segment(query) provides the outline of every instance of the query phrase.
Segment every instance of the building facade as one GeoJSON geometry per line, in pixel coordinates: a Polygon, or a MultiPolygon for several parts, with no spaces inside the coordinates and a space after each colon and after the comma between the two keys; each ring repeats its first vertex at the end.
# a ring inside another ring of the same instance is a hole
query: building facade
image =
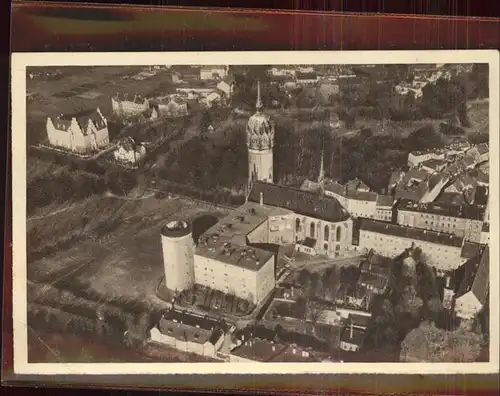
{"type": "Polygon", "coordinates": [[[137,165],[146,155],[146,147],[142,144],[138,144],[131,138],[129,137],[122,140],[118,143],[118,147],[113,153],[115,160],[122,163],[133,165],[137,165]]]}
{"type": "Polygon", "coordinates": [[[462,255],[463,238],[450,234],[446,234],[386,223],[368,220],[363,220],[360,227],[359,238],[359,247],[367,252],[373,249],[373,252],[384,256],[393,258],[399,256],[404,249],[412,247],[420,247],[426,258],[428,264],[435,267],[439,271],[447,271],[455,269],[467,260],[462,255]]]}
{"type": "Polygon", "coordinates": [[[52,118],[48,117],[46,123],[47,137],[51,146],[82,154],[98,150],[107,146],[109,142],[108,124],[106,119],[102,114],[99,108],[95,110],[90,110],[72,114],[67,114],[52,118]]]}
{"type": "Polygon", "coordinates": [[[483,225],[484,210],[480,208],[457,205],[442,206],[433,204],[423,205],[404,200],[398,204],[397,215],[397,223],[404,226],[413,227],[439,232],[452,234],[473,242],[481,243],[481,232],[483,225]]]}
{"type": "Polygon", "coordinates": [[[203,80],[210,80],[223,79],[227,77],[228,73],[228,66],[218,65],[210,65],[208,66],[204,66],[200,68],[200,79],[203,80]]]}
{"type": "Polygon", "coordinates": [[[149,101],[145,97],[138,95],[130,96],[126,93],[121,95],[119,94],[112,98],[112,106],[113,114],[120,117],[127,117],[136,116],[141,114],[145,111],[149,109],[149,101]]]}

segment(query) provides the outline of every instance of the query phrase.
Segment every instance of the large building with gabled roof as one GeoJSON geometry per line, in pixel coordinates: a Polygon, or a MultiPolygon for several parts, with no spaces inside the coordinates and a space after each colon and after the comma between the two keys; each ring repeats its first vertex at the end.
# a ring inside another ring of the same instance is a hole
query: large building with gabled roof
{"type": "Polygon", "coordinates": [[[56,117],[48,117],[46,123],[47,136],[51,146],[82,154],[94,151],[107,146],[109,143],[108,124],[106,119],[101,112],[99,108],[84,110],[74,113],[62,114],[56,117]]]}

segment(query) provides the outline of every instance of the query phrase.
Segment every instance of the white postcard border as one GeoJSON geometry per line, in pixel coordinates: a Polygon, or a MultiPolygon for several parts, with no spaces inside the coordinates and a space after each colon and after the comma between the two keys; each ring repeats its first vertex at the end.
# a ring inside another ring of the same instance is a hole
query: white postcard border
{"type": "Polygon", "coordinates": [[[12,154],[13,254],[13,302],[14,374],[53,375],[172,374],[343,374],[347,373],[424,374],[445,374],[460,373],[475,374],[498,373],[499,369],[499,252],[499,160],[497,155],[500,151],[499,140],[500,85],[499,52],[492,50],[444,50],[440,51],[290,51],[256,52],[211,52],[49,53],[12,53],[11,75],[12,93],[12,154]],[[258,363],[76,363],[27,363],[27,321],[26,194],[26,66],[93,66],[178,64],[189,65],[220,64],[250,65],[255,64],[396,64],[400,63],[489,63],[490,75],[489,85],[490,89],[490,168],[490,222],[490,298],[493,303],[490,307],[490,362],[464,363],[258,363]]]}

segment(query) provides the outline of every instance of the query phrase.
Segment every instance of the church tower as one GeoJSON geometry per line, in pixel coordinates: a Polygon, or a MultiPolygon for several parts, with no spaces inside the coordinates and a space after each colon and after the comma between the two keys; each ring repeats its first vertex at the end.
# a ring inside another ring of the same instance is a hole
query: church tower
{"type": "Polygon", "coordinates": [[[260,81],[258,81],[257,91],[256,112],[250,118],[247,125],[247,141],[249,169],[249,185],[250,189],[254,181],[263,181],[273,183],[273,156],[274,136],[275,132],[274,127],[269,117],[263,113],[263,105],[260,92],[260,81]]]}

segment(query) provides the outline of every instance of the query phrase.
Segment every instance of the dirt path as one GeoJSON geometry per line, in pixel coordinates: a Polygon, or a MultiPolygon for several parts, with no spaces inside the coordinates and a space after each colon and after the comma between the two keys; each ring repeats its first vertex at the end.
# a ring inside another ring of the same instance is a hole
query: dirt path
{"type": "Polygon", "coordinates": [[[56,210],[52,212],[37,216],[34,216],[27,219],[27,223],[28,222],[36,220],[44,219],[66,211],[71,209],[74,207],[71,205],[56,210]]]}

